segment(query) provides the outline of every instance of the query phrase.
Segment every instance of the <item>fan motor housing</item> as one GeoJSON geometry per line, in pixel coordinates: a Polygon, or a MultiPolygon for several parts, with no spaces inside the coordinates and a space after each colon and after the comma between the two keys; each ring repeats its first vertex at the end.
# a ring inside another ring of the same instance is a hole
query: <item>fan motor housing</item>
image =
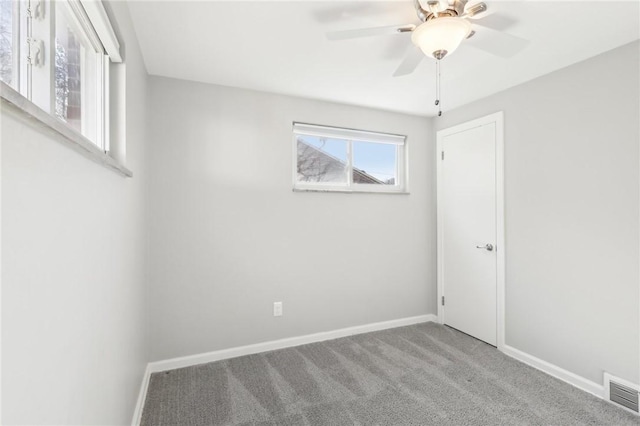
{"type": "Polygon", "coordinates": [[[427,2],[427,9],[423,8],[420,0],[415,0],[415,6],[418,17],[424,22],[441,17],[456,17],[466,15],[472,16],[487,10],[487,7],[485,3],[479,3],[472,6],[466,12],[465,10],[468,0],[455,0],[448,2],[447,1],[448,7],[441,9],[441,2],[438,0],[432,0],[427,2]]]}
{"type": "Polygon", "coordinates": [[[429,13],[426,17],[426,21],[433,19],[435,19],[441,17],[457,17],[458,15],[455,11],[451,9],[447,9],[447,10],[440,12],[439,11],[437,15],[434,13],[429,13]]]}

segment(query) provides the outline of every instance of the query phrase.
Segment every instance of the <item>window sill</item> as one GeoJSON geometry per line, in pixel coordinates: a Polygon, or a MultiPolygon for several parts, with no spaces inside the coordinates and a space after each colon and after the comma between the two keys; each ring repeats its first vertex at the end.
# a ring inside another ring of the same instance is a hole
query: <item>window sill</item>
{"type": "Polygon", "coordinates": [[[0,96],[2,100],[2,108],[3,112],[10,111],[36,125],[63,138],[56,138],[56,140],[75,150],[92,161],[97,163],[126,177],[132,177],[133,173],[115,159],[100,149],[87,138],[69,127],[65,123],[50,115],[45,111],[41,109],[4,82],[0,82],[0,96]]]}
{"type": "Polygon", "coordinates": [[[293,188],[293,192],[313,192],[336,193],[346,193],[369,194],[392,195],[410,195],[410,192],[404,191],[372,191],[362,190],[340,189],[332,189],[320,188],[316,189],[310,188],[293,188]]]}

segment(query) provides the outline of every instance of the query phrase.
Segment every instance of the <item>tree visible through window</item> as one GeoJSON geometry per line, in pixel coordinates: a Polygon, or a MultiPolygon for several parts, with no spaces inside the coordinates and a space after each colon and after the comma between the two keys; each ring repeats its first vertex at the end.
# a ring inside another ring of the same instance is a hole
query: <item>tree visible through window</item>
{"type": "Polygon", "coordinates": [[[82,107],[81,66],[81,45],[72,30],[62,24],[61,26],[56,28],[55,47],[55,111],[57,116],[68,123],[78,131],[82,131],[81,114],[82,107]]]}
{"type": "Polygon", "coordinates": [[[14,34],[13,21],[15,0],[0,0],[0,80],[12,86],[14,82],[14,65],[13,67],[15,51],[13,51],[14,45],[14,34]]]}
{"type": "Polygon", "coordinates": [[[316,138],[305,136],[299,136],[297,139],[297,150],[298,154],[297,165],[298,180],[305,182],[324,182],[347,183],[347,145],[346,141],[334,140],[328,140],[325,138],[316,138]]]}

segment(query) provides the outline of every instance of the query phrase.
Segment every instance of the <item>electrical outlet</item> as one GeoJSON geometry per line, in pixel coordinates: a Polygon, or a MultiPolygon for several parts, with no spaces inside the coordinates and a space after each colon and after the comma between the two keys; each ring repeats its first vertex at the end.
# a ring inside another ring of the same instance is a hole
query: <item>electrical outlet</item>
{"type": "Polygon", "coordinates": [[[282,316],[283,314],[283,303],[281,302],[274,302],[273,307],[273,316],[277,317],[278,316],[282,316]]]}

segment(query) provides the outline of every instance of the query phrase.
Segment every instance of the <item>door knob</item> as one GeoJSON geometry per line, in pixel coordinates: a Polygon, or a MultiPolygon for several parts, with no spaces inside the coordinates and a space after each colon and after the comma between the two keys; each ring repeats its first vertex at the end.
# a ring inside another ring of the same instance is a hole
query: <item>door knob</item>
{"type": "Polygon", "coordinates": [[[486,249],[488,251],[493,251],[494,247],[492,244],[487,244],[483,246],[476,246],[476,248],[481,249],[486,249]]]}

